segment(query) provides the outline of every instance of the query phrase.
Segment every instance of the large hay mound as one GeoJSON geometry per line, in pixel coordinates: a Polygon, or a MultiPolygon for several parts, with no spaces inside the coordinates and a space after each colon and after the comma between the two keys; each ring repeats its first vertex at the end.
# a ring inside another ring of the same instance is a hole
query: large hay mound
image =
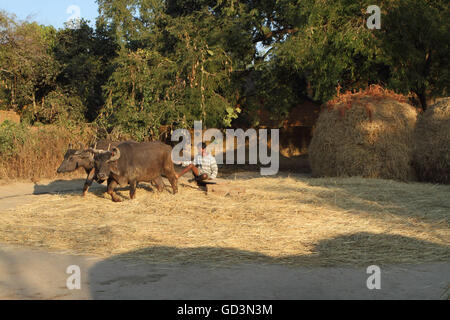
{"type": "Polygon", "coordinates": [[[394,93],[377,86],[373,86],[365,90],[355,93],[346,93],[329,102],[324,110],[320,114],[309,149],[309,158],[313,176],[358,176],[372,178],[394,179],[403,181],[415,179],[414,170],[411,164],[413,147],[413,133],[417,117],[417,110],[407,103],[407,98],[394,93]]]}
{"type": "Polygon", "coordinates": [[[430,107],[419,117],[415,131],[414,138],[415,145],[414,150],[414,159],[413,164],[416,170],[419,179],[422,181],[450,184],[450,98],[444,98],[437,101],[434,105],[430,107]]]}

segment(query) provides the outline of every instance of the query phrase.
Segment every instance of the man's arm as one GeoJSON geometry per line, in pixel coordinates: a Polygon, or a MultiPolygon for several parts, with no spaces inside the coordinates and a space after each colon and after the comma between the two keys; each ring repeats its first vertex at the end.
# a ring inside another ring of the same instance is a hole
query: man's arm
{"type": "Polygon", "coordinates": [[[211,171],[212,172],[210,176],[210,178],[215,179],[217,177],[218,171],[218,166],[215,157],[211,156],[211,161],[210,165],[211,171]]]}

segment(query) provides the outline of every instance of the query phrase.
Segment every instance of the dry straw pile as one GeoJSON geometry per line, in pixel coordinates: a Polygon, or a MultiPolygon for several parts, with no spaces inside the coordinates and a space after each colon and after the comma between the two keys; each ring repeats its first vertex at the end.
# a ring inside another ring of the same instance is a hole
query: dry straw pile
{"type": "Polygon", "coordinates": [[[450,98],[443,98],[425,111],[419,118],[415,132],[415,138],[414,159],[413,164],[416,170],[418,177],[421,181],[425,181],[450,184],[450,98]]]}
{"type": "Polygon", "coordinates": [[[378,86],[372,86],[366,90],[355,93],[348,92],[329,102],[324,110],[320,114],[309,149],[309,156],[311,168],[314,176],[359,176],[363,177],[393,179],[405,181],[414,179],[415,175],[411,165],[413,144],[413,133],[417,117],[417,110],[406,102],[407,98],[384,89],[378,86]]]}

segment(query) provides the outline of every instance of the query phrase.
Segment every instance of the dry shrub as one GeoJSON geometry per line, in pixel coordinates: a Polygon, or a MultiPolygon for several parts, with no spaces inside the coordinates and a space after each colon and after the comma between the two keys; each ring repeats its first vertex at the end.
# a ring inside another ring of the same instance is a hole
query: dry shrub
{"type": "Polygon", "coordinates": [[[413,180],[415,176],[411,163],[412,158],[413,132],[417,117],[417,110],[406,102],[407,98],[377,86],[372,86],[366,90],[355,93],[348,92],[329,102],[321,113],[318,120],[309,149],[309,156],[311,168],[314,176],[359,176],[371,178],[383,178],[401,180],[413,180]]]}
{"type": "Polygon", "coordinates": [[[16,123],[20,123],[20,117],[16,112],[12,111],[6,111],[0,110],[0,123],[1,123],[6,120],[16,123]]]}
{"type": "MultiPolygon", "coordinates": [[[[25,179],[38,180],[42,178],[55,178],[57,175],[56,171],[63,159],[66,150],[69,143],[77,144],[82,143],[86,144],[92,141],[95,133],[93,129],[87,126],[72,128],[66,128],[61,126],[47,125],[46,126],[34,127],[29,128],[23,127],[20,129],[22,134],[21,139],[14,139],[12,142],[14,146],[14,151],[7,155],[1,153],[0,164],[0,180],[21,179],[25,179]]],[[[76,171],[75,175],[81,174],[76,171]]]]}
{"type": "Polygon", "coordinates": [[[335,98],[327,102],[326,106],[330,109],[343,102],[345,103],[345,108],[347,109],[351,108],[352,102],[368,96],[378,101],[383,99],[390,98],[399,102],[404,103],[408,103],[409,97],[396,93],[392,90],[386,89],[378,85],[371,85],[365,89],[361,89],[357,91],[347,91],[344,93],[340,93],[340,85],[337,89],[337,94],[335,98]]]}
{"type": "Polygon", "coordinates": [[[415,140],[414,153],[414,159],[413,164],[416,170],[419,179],[422,181],[450,184],[450,98],[444,98],[437,101],[434,105],[430,107],[419,117],[414,135],[415,140]]]}

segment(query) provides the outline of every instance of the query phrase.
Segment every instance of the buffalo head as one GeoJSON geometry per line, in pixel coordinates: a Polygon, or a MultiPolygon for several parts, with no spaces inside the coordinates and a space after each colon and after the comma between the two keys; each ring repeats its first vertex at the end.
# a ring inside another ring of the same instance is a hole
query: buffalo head
{"type": "Polygon", "coordinates": [[[95,155],[94,162],[97,178],[103,180],[107,179],[110,173],[115,173],[117,170],[117,165],[116,161],[121,157],[120,150],[117,148],[113,148],[112,151],[94,151],[95,155]]]}
{"type": "Polygon", "coordinates": [[[94,154],[88,151],[89,150],[85,150],[82,144],[79,145],[79,149],[74,149],[70,143],[68,149],[64,156],[64,160],[63,161],[57,170],[58,173],[63,173],[70,172],[74,171],[80,167],[88,168],[93,166],[94,154]]]}

